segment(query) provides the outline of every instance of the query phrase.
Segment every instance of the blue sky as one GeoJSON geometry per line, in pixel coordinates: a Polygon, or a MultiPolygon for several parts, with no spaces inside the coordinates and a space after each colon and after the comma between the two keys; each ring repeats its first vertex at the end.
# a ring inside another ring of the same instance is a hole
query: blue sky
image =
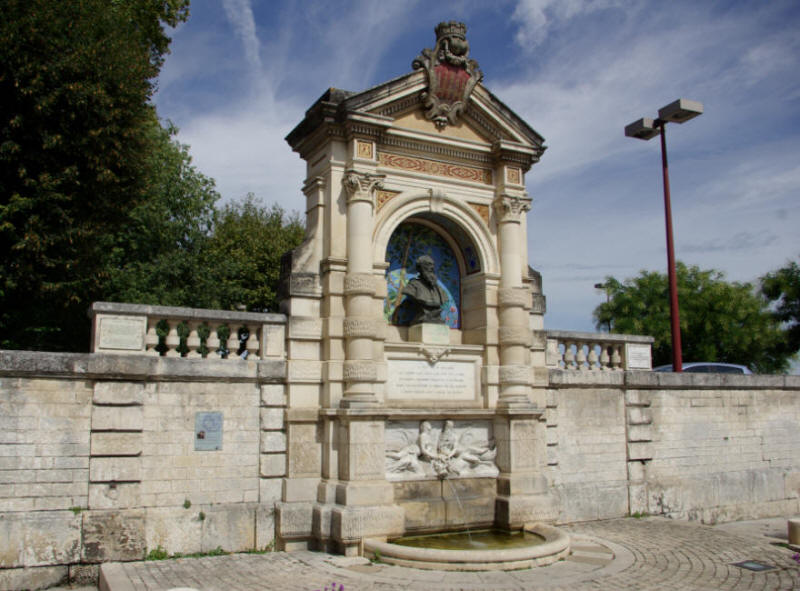
{"type": "Polygon", "coordinates": [[[622,280],[644,269],[665,271],[666,263],[659,142],[624,138],[623,126],[643,116],[655,117],[659,108],[680,97],[702,101],[706,113],[683,125],[670,125],[667,130],[676,255],[680,261],[723,271],[729,280],[750,281],[800,255],[800,4],[795,0],[743,1],[511,0],[446,2],[358,0],[193,0],[190,20],[173,32],[172,52],[162,71],[155,100],[160,117],[174,121],[201,171],[214,178],[225,201],[253,192],[264,201],[302,212],[304,164],[283,139],[328,86],[358,91],[411,71],[411,62],[423,48],[435,45],[434,25],[445,19],[466,22],[472,57],[480,63],[486,86],[546,138],[548,150],[525,177],[533,205],[529,218],[529,263],[541,272],[548,301],[547,329],[594,330],[591,312],[605,297],[592,287],[610,274],[622,280]]]}

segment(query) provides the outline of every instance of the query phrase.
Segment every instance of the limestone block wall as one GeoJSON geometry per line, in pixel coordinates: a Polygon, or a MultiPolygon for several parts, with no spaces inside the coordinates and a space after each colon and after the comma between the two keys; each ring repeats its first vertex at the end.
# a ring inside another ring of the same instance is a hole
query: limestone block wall
{"type": "Polygon", "coordinates": [[[138,560],[159,546],[171,554],[209,551],[221,547],[232,552],[265,547],[274,541],[274,502],[280,499],[286,461],[283,417],[285,406],[285,360],[204,359],[39,353],[0,351],[0,572],[0,589],[39,588],[68,579],[92,579],[98,563],[109,560],[138,560]],[[196,413],[217,412],[222,418],[221,449],[205,451],[196,449],[196,413]]]}
{"type": "Polygon", "coordinates": [[[668,374],[649,372],[575,372],[551,371],[547,415],[548,473],[560,507],[558,522],[610,518],[631,514],[657,514],[712,522],[800,513],[800,434],[797,427],[800,416],[800,376],[736,376],[717,374],[668,374]]]}
{"type": "Polygon", "coordinates": [[[625,417],[624,397],[621,389],[607,387],[600,383],[588,388],[550,389],[548,393],[547,424],[548,469],[554,482],[560,508],[559,522],[591,520],[622,516],[628,514],[625,417]]]}

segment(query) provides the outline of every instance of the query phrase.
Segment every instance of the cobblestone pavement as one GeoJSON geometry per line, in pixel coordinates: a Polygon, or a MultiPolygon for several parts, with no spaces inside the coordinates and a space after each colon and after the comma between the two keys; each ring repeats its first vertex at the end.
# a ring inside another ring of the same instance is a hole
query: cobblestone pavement
{"type": "Polygon", "coordinates": [[[295,590],[302,591],[343,591],[416,589],[425,590],[500,590],[561,589],[568,590],[695,590],[699,591],[744,590],[786,591],[800,588],[800,565],[792,558],[793,552],[771,543],[771,539],[753,530],[733,530],[659,518],[627,519],[585,523],[563,527],[572,537],[572,554],[567,560],[545,567],[521,571],[480,573],[429,571],[379,564],[316,552],[277,553],[264,555],[242,554],[205,558],[110,564],[102,566],[111,591],[164,591],[180,588],[201,591],[295,590]],[[755,572],[732,565],[747,560],[757,561],[775,568],[762,572],[755,572]]]}

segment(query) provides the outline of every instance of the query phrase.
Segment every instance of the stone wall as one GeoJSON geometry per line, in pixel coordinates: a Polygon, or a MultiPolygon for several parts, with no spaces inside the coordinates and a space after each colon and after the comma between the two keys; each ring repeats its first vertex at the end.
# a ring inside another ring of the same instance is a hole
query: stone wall
{"type": "Polygon", "coordinates": [[[610,518],[633,514],[655,514],[713,522],[800,513],[800,376],[743,376],[716,374],[678,374],[647,372],[571,372],[551,371],[547,415],[549,476],[558,495],[560,507],[559,522],[610,518]]]}
{"type": "MultiPolygon", "coordinates": [[[[274,506],[281,498],[287,462],[285,423],[285,360],[193,359],[125,355],[0,352],[0,589],[37,588],[64,580],[90,578],[102,560],[137,560],[159,546],[169,553],[205,552],[220,547],[232,551],[266,547],[275,539],[274,506]],[[220,412],[224,420],[221,450],[196,451],[195,420],[198,412],[220,412]]],[[[645,513],[711,521],[800,513],[800,377],[667,374],[647,372],[550,370],[545,418],[548,465],[546,471],[560,523],[645,513]]]]}
{"type": "Polygon", "coordinates": [[[227,360],[15,352],[0,352],[0,573],[0,589],[36,588],[71,579],[92,578],[97,563],[110,560],[135,560],[160,547],[170,554],[204,552],[220,547],[231,552],[263,548],[274,542],[274,503],[280,499],[286,460],[283,424],[285,362],[276,360],[227,360]],[[195,420],[198,412],[222,413],[221,450],[196,451],[195,420]]]}

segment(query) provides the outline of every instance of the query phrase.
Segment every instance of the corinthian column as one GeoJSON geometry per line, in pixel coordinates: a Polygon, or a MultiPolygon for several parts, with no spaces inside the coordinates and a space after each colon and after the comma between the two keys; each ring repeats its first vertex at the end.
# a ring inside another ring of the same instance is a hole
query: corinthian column
{"type": "Polygon", "coordinates": [[[372,272],[372,249],[371,240],[375,190],[382,188],[382,176],[358,172],[351,169],[346,172],[342,182],[347,196],[347,271],[344,284],[345,306],[344,334],[345,338],[345,361],[343,370],[345,386],[341,407],[368,406],[378,404],[374,392],[374,383],[377,377],[376,366],[372,358],[373,342],[376,330],[376,320],[372,315],[375,284],[372,272]]]}
{"type": "Polygon", "coordinates": [[[528,395],[530,388],[530,333],[527,310],[530,306],[531,295],[527,287],[524,287],[522,273],[522,253],[520,249],[527,247],[522,242],[521,222],[523,216],[530,208],[530,199],[520,196],[502,194],[493,201],[497,216],[500,247],[501,278],[498,296],[500,363],[499,373],[500,385],[498,406],[505,407],[523,405],[530,405],[528,395]]]}

